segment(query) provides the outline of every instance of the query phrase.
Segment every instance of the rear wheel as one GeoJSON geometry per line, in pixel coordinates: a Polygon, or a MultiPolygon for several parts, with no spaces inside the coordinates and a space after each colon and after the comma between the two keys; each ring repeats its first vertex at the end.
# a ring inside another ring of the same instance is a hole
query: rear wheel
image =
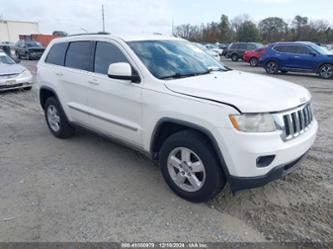
{"type": "Polygon", "coordinates": [[[254,57],[250,59],[250,66],[255,67],[258,65],[258,59],[254,57]]]}
{"type": "Polygon", "coordinates": [[[59,138],[67,138],[73,135],[75,131],[73,127],[70,124],[58,100],[54,97],[51,97],[46,100],[45,106],[44,108],[46,121],[48,126],[50,130],[53,135],[59,138]]]}
{"type": "Polygon", "coordinates": [[[202,202],[207,201],[215,196],[226,185],[226,180],[212,147],[207,139],[199,133],[189,130],[185,130],[172,135],[163,143],[160,153],[160,164],[163,177],[170,188],[178,195],[183,198],[192,202],[202,202]]]}
{"type": "Polygon", "coordinates": [[[321,66],[319,70],[319,76],[324,79],[329,79],[333,78],[333,65],[329,64],[325,64],[321,66]]]}
{"type": "Polygon", "coordinates": [[[278,64],[274,61],[270,61],[266,63],[265,68],[266,72],[269,74],[274,74],[278,73],[278,64]]]}

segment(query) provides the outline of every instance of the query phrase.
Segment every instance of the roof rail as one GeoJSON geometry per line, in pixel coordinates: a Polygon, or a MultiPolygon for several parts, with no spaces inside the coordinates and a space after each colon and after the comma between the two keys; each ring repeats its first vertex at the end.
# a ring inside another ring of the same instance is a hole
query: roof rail
{"type": "Polygon", "coordinates": [[[68,35],[69,37],[73,36],[77,36],[90,35],[110,35],[110,33],[106,32],[98,32],[96,33],[84,33],[72,34],[68,35]]]}

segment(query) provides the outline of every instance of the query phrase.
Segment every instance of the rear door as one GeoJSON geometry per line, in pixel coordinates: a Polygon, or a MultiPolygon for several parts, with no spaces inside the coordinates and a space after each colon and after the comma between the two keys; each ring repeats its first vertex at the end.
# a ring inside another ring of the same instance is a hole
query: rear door
{"type": "Polygon", "coordinates": [[[277,46],[273,47],[274,54],[273,56],[278,60],[280,68],[285,69],[292,67],[291,61],[291,57],[292,57],[294,53],[293,52],[294,50],[291,46],[287,45],[275,45],[277,46]]]}
{"type": "Polygon", "coordinates": [[[58,78],[61,83],[58,87],[61,87],[61,95],[65,104],[70,116],[71,120],[82,124],[87,125],[92,121],[89,115],[87,115],[87,101],[88,101],[87,97],[89,93],[88,72],[92,70],[92,59],[93,47],[94,43],[91,41],[75,41],[69,43],[66,54],[64,66],[56,72],[58,78]]]}
{"type": "Polygon", "coordinates": [[[109,65],[113,63],[123,62],[131,64],[134,72],[136,71],[128,58],[124,50],[120,47],[118,43],[110,41],[97,41],[95,45],[94,68],[93,72],[88,73],[89,91],[88,98],[89,112],[93,113],[92,117],[93,119],[92,126],[99,131],[140,147],[142,143],[141,138],[142,131],[141,126],[142,109],[141,96],[142,92],[141,84],[135,83],[125,80],[112,79],[108,77],[107,73],[109,65]]]}

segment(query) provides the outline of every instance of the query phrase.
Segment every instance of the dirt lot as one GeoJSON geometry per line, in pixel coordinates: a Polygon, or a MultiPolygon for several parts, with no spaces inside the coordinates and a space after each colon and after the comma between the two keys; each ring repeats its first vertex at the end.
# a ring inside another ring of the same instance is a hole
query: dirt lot
{"type": "MultiPolygon", "coordinates": [[[[310,90],[313,95],[313,103],[315,114],[320,124],[318,138],[302,168],[285,178],[258,189],[243,192],[234,197],[227,188],[214,200],[206,204],[193,204],[180,199],[171,192],[161,178],[158,167],[138,153],[85,131],[79,131],[76,136],[68,140],[58,140],[51,136],[45,124],[42,113],[36,100],[36,94],[34,89],[30,92],[10,92],[0,93],[0,241],[273,241],[333,241],[333,129],[333,80],[325,81],[311,75],[305,76],[292,74],[275,76],[304,86],[310,90]]],[[[230,67],[240,70],[263,74],[263,69],[259,68],[253,69],[243,63],[227,63],[230,67]]],[[[21,62],[34,72],[35,62],[21,62]]]]}

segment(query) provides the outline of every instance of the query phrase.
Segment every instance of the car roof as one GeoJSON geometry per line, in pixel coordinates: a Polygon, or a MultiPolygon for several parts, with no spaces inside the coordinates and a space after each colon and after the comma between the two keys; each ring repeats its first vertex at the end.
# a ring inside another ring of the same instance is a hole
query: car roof
{"type": "Polygon", "coordinates": [[[291,45],[311,45],[315,43],[303,41],[298,41],[296,42],[277,42],[270,44],[274,46],[279,45],[288,45],[286,46],[291,45]]]}
{"type": "Polygon", "coordinates": [[[145,35],[131,36],[127,35],[119,36],[107,34],[80,34],[78,35],[73,35],[65,37],[55,39],[55,42],[63,42],[77,40],[91,40],[99,38],[109,38],[117,40],[121,40],[126,42],[137,41],[141,41],[170,40],[184,40],[182,39],[177,37],[161,35],[145,35]]]}

